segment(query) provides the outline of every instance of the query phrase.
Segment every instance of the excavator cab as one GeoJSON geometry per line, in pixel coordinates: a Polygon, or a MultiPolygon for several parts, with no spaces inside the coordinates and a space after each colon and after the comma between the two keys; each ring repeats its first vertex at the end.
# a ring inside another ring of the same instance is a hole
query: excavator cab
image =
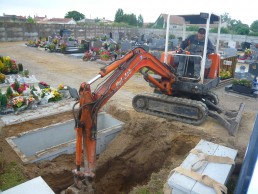
{"type": "MultiPolygon", "coordinates": [[[[184,22],[183,27],[183,41],[186,37],[186,28],[187,24],[193,25],[205,26],[206,30],[204,44],[204,49],[201,55],[196,54],[192,54],[186,51],[178,52],[178,50],[169,52],[167,49],[168,47],[168,36],[166,36],[166,40],[165,51],[162,53],[160,61],[174,68],[177,76],[176,82],[173,85],[174,92],[183,93],[181,92],[188,93],[191,95],[195,94],[200,95],[205,95],[209,93],[211,89],[215,87],[219,84],[220,78],[219,71],[220,73],[220,55],[218,52],[220,32],[221,21],[220,16],[214,14],[204,13],[193,15],[179,15],[184,22]],[[209,33],[210,24],[218,25],[218,30],[216,38],[214,41],[217,45],[214,45],[214,53],[207,55],[207,49],[209,33]],[[194,66],[193,62],[196,58],[200,63],[201,68],[199,73],[200,77],[194,77],[194,66]],[[184,63],[183,74],[178,76],[178,69],[179,63],[184,63]]],[[[170,15],[168,15],[167,20],[167,24],[171,23],[170,22],[170,15]]],[[[169,26],[171,25],[167,25],[167,34],[169,34],[169,26]]]]}

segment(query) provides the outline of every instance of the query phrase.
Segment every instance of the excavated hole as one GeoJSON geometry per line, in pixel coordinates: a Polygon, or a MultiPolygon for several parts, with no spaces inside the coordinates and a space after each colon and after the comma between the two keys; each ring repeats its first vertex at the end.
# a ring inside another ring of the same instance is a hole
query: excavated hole
{"type": "MultiPolygon", "coordinates": [[[[164,120],[146,116],[136,117],[128,114],[128,112],[111,112],[125,123],[124,130],[116,137],[102,154],[98,157],[97,162],[95,184],[95,193],[99,194],[104,193],[108,194],[119,193],[129,193],[130,190],[136,186],[146,185],[150,181],[152,173],[158,173],[161,169],[166,169],[164,180],[160,180],[160,184],[164,184],[170,171],[181,163],[191,149],[199,142],[200,138],[197,136],[193,136],[188,134],[180,133],[177,126],[174,126],[172,122],[168,122],[164,120]]],[[[57,172],[45,173],[43,177],[44,179],[57,194],[68,187],[73,184],[73,175],[68,169],[57,172]]],[[[62,160],[70,161],[69,167],[74,169],[74,155],[70,156],[62,156],[55,160],[56,166],[62,160]]],[[[59,165],[65,165],[63,163],[59,165]]]]}

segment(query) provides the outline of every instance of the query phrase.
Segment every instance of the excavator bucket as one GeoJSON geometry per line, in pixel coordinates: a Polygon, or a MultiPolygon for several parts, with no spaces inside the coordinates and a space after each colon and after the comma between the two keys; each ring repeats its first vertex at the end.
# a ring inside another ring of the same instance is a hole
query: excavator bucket
{"type": "Polygon", "coordinates": [[[235,136],[238,130],[239,126],[242,116],[243,111],[245,106],[245,103],[241,103],[239,107],[239,110],[231,110],[233,111],[224,110],[220,107],[218,107],[218,106],[206,101],[206,103],[209,103],[209,107],[212,107],[212,110],[209,110],[208,115],[216,120],[227,129],[230,135],[235,136]]]}

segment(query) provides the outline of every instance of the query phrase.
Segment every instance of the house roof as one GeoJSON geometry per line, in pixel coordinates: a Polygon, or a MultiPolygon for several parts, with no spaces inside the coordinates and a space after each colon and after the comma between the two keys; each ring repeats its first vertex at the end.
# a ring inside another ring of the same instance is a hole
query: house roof
{"type": "MultiPolygon", "coordinates": [[[[170,21],[170,25],[171,24],[183,25],[184,21],[184,19],[183,18],[176,15],[170,15],[170,19],[169,17],[170,21]]],[[[167,21],[168,14],[161,14],[160,17],[162,16],[163,17],[165,22],[167,21]]]]}
{"type": "Polygon", "coordinates": [[[52,18],[47,21],[52,22],[64,23],[68,23],[72,21],[74,21],[74,19],[72,18],[52,18]]]}
{"type": "MultiPolygon", "coordinates": [[[[192,15],[188,14],[190,15],[170,15],[170,25],[183,25],[186,20],[187,25],[191,26],[192,25],[205,26],[206,24],[206,20],[200,17],[200,14],[195,15],[191,14],[192,15]]],[[[219,19],[217,15],[212,14],[210,20],[210,27],[216,27],[219,19]]],[[[164,22],[168,21],[167,20],[168,14],[161,14],[160,17],[162,16],[164,18],[164,22]]]]}
{"type": "Polygon", "coordinates": [[[15,17],[16,19],[25,20],[26,20],[26,16],[22,16],[12,15],[3,14],[3,17],[7,18],[11,18],[15,17]]]}
{"type": "Polygon", "coordinates": [[[46,16],[42,17],[36,16],[34,16],[34,20],[37,21],[46,20],[48,18],[46,16]]]}

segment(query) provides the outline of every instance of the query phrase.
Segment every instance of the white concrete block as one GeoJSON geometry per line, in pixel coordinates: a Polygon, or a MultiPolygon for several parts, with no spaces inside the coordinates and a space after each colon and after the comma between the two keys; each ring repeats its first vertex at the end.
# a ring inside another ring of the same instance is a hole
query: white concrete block
{"type": "Polygon", "coordinates": [[[1,193],[2,194],[36,194],[55,194],[52,190],[42,178],[43,177],[37,177],[33,179],[21,184],[7,190],[1,193]]]}
{"type": "MultiPolygon", "coordinates": [[[[173,188],[172,194],[177,194],[215,194],[217,193],[213,189],[186,176],[176,172],[175,171],[168,180],[169,187],[173,188]]],[[[233,165],[227,164],[221,164],[209,162],[204,165],[198,170],[196,172],[202,175],[206,175],[220,183],[225,184],[227,181],[232,170],[233,165]]],[[[216,144],[203,140],[202,140],[196,145],[195,149],[201,150],[204,153],[211,155],[220,156],[227,156],[234,160],[235,160],[238,151],[227,147],[216,144]]],[[[181,167],[190,170],[193,163],[197,160],[197,156],[190,152],[186,159],[182,162],[181,167]]]]}

